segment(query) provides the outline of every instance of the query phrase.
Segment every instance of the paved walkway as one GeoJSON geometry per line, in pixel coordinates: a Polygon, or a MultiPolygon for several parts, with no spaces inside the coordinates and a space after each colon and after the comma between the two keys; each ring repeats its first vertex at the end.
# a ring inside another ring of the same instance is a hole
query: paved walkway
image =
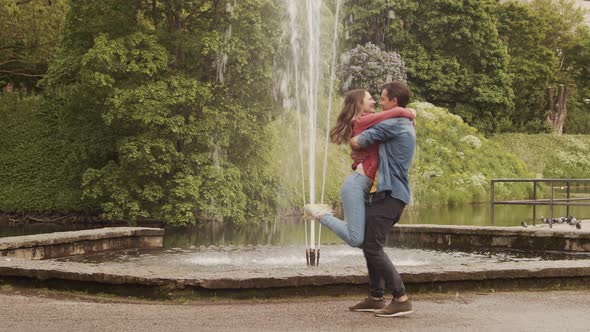
{"type": "Polygon", "coordinates": [[[266,301],[233,301],[225,300],[193,302],[185,304],[169,304],[154,302],[123,302],[119,300],[102,300],[56,296],[50,293],[23,296],[13,291],[0,293],[0,331],[224,331],[312,331],[316,330],[335,331],[394,331],[398,330],[409,331],[590,331],[590,290],[572,291],[490,293],[486,294],[471,293],[451,295],[420,295],[414,297],[415,314],[405,318],[377,318],[368,313],[352,313],[345,309],[358,298],[321,298],[289,299],[266,301]]]}

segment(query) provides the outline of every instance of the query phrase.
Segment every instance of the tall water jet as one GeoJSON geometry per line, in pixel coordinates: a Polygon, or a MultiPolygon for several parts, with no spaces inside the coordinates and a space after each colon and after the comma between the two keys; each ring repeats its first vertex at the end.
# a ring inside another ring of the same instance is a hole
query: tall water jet
{"type": "MultiPolygon", "coordinates": [[[[283,41],[288,44],[289,51],[279,75],[279,91],[285,107],[290,110],[294,108],[297,119],[299,142],[299,158],[301,169],[303,203],[316,203],[316,152],[318,132],[317,122],[319,102],[319,98],[323,97],[329,97],[327,115],[326,141],[332,107],[333,89],[335,77],[335,66],[340,9],[342,0],[335,0],[335,13],[332,39],[328,41],[322,41],[322,11],[325,3],[321,0],[308,0],[302,1],[284,0],[288,19],[284,20],[283,33],[283,41]],[[331,41],[331,58],[327,66],[323,66],[321,50],[331,41]],[[330,81],[326,83],[319,81],[326,70],[330,70],[330,81]],[[327,85],[329,89],[328,96],[322,94],[322,88],[327,85]],[[307,191],[310,195],[305,198],[305,181],[307,181],[307,191]],[[305,161],[307,161],[307,175],[305,171],[305,161]],[[307,118],[306,124],[302,122],[302,118],[307,118]],[[304,155],[304,144],[308,150],[304,155]]],[[[307,222],[306,226],[306,253],[308,265],[314,266],[319,263],[320,238],[316,234],[316,223],[312,218],[309,222],[309,242],[307,236],[307,222]]],[[[324,198],[327,157],[327,140],[324,152],[324,167],[321,191],[321,204],[324,198]]],[[[317,233],[321,236],[321,224],[317,233]]]]}

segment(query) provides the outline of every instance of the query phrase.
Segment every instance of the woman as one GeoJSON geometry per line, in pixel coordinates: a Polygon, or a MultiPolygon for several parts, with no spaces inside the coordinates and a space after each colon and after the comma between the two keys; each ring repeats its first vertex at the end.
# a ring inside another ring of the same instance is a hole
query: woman
{"type": "MultiPolygon", "coordinates": [[[[346,224],[332,215],[332,211],[323,205],[309,204],[305,206],[305,210],[313,217],[332,230],[349,245],[353,247],[360,247],[364,241],[365,223],[365,198],[376,181],[379,159],[379,147],[377,143],[364,149],[366,156],[362,163],[356,162],[352,164],[353,173],[346,178],[341,188],[341,196],[346,224]]],[[[351,138],[358,135],[363,131],[386,119],[396,117],[403,117],[413,120],[415,114],[404,108],[398,107],[375,114],[375,102],[369,92],[363,89],[351,90],[346,96],[341,113],[338,118],[336,126],[331,130],[330,135],[331,142],[337,144],[348,144],[351,138]]]]}

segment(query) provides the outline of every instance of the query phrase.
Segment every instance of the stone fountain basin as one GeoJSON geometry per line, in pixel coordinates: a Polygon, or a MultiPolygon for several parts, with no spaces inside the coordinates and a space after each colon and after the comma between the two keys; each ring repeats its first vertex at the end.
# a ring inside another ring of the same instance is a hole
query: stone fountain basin
{"type": "MultiPolygon", "coordinates": [[[[116,286],[126,288],[133,286],[164,289],[168,292],[176,290],[236,292],[254,290],[265,292],[280,289],[297,289],[312,288],[318,291],[327,287],[341,287],[364,288],[367,283],[366,269],[361,250],[343,245],[322,245],[320,266],[312,268],[305,267],[304,247],[275,247],[267,246],[245,247],[215,247],[188,249],[147,250],[129,249],[77,256],[39,260],[0,257],[0,278],[90,283],[104,288],[116,286]]],[[[577,280],[583,284],[590,280],[590,256],[583,251],[575,254],[546,257],[541,253],[529,254],[522,256],[495,251],[491,252],[468,253],[459,251],[441,251],[422,249],[387,248],[386,252],[397,266],[408,288],[425,286],[438,288],[451,284],[466,284],[495,287],[496,283],[512,282],[517,284],[547,282],[558,285],[577,280]]],[[[556,237],[560,231],[568,238],[586,238],[588,233],[584,229],[574,233],[565,227],[562,232],[556,228],[549,231],[539,229],[539,237],[556,237]]],[[[504,232],[511,238],[524,231],[527,238],[536,231],[511,228],[504,232]]],[[[424,234],[426,228],[433,227],[433,234],[443,234],[440,226],[417,225],[420,234],[424,234]]],[[[461,234],[477,231],[472,227],[449,227],[461,234]]],[[[407,228],[401,236],[408,236],[407,228]]],[[[492,231],[483,229],[484,234],[492,231]]],[[[497,229],[499,235],[504,231],[497,229]]],[[[448,241],[441,244],[448,245],[448,241]]]]}
{"type": "Polygon", "coordinates": [[[119,249],[138,248],[148,249],[159,248],[163,247],[163,240],[164,230],[156,228],[130,227],[111,227],[107,228],[77,231],[60,232],[32,235],[0,238],[0,257],[38,260],[43,259],[48,259],[93,253],[119,249]]]}
{"type": "Polygon", "coordinates": [[[532,251],[581,252],[579,253],[590,252],[590,221],[581,221],[581,230],[566,224],[554,224],[551,228],[545,224],[526,227],[462,226],[434,225],[397,225],[392,230],[390,238],[391,243],[408,247],[468,250],[479,249],[487,250],[494,248],[502,250],[511,249],[532,251]]]}
{"type": "MultiPolygon", "coordinates": [[[[232,289],[236,290],[335,285],[360,285],[367,284],[366,269],[362,263],[340,266],[326,262],[315,268],[306,268],[303,260],[300,266],[291,268],[279,267],[275,268],[245,267],[229,269],[200,269],[198,265],[185,264],[181,265],[163,264],[148,259],[139,264],[135,261],[114,261],[95,263],[79,261],[47,260],[39,261],[3,258],[0,262],[0,277],[24,277],[42,280],[55,279],[98,283],[108,285],[125,285],[166,286],[171,289],[183,289],[187,287],[213,290],[232,289]]],[[[400,265],[398,268],[406,284],[425,283],[438,283],[462,281],[481,281],[488,280],[546,278],[573,278],[590,276],[590,259],[556,260],[484,261],[474,261],[458,257],[443,262],[442,261],[421,265],[400,265]]],[[[329,256],[330,249],[324,246],[322,255],[329,256]]]]}

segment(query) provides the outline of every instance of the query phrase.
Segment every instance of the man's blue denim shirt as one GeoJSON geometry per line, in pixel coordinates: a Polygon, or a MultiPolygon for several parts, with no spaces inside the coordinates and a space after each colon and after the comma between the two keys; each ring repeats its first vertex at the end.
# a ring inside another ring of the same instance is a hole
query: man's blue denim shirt
{"type": "Polygon", "coordinates": [[[409,119],[401,118],[393,118],[385,120],[362,132],[358,137],[358,142],[361,147],[366,147],[372,144],[380,144],[379,149],[379,166],[377,178],[377,191],[391,191],[391,196],[409,205],[411,197],[409,182],[409,172],[416,144],[416,135],[414,125],[409,119]]]}

